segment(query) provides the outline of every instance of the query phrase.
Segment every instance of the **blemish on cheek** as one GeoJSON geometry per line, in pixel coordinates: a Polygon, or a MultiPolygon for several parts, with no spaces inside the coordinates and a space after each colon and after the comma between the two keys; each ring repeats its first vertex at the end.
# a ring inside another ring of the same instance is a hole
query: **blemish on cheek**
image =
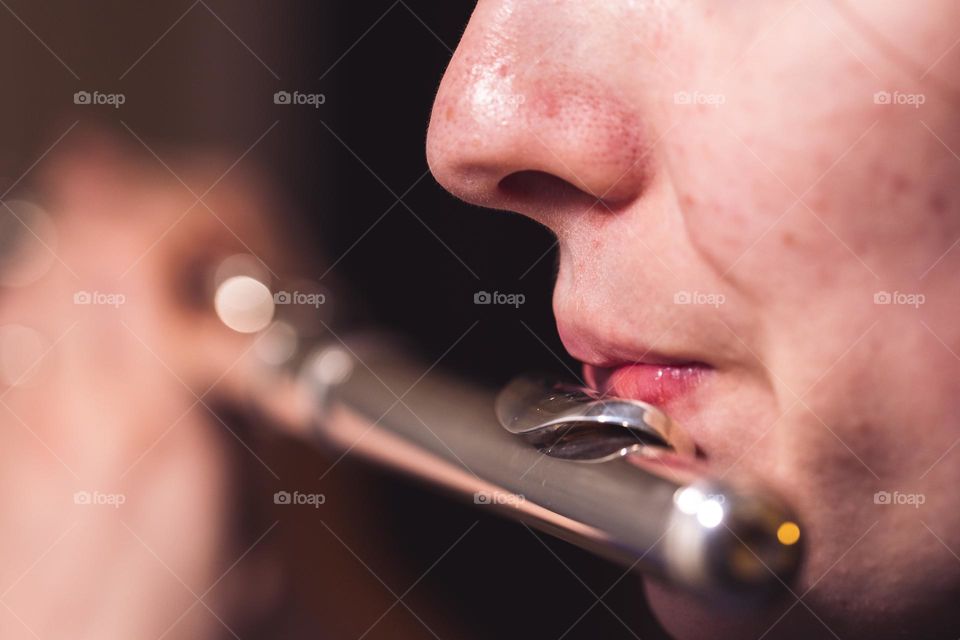
{"type": "Polygon", "coordinates": [[[934,192],[929,199],[929,207],[931,212],[939,216],[943,216],[948,212],[950,204],[946,195],[941,192],[934,192]]]}
{"type": "Polygon", "coordinates": [[[781,242],[782,246],[789,248],[794,248],[797,244],[797,239],[794,233],[787,231],[782,234],[781,238],[781,242]]]}
{"type": "Polygon", "coordinates": [[[902,194],[909,190],[912,186],[910,179],[903,174],[899,173],[895,173],[890,177],[890,182],[893,192],[897,194],[902,194]]]}

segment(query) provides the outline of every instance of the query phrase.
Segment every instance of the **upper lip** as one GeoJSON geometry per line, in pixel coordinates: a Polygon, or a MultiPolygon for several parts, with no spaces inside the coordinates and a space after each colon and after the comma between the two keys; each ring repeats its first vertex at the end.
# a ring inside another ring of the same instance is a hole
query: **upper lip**
{"type": "Polygon", "coordinates": [[[666,367],[682,367],[687,366],[710,367],[709,363],[691,351],[679,348],[673,349],[656,349],[639,341],[630,344],[601,336],[594,332],[558,317],[558,331],[565,348],[571,356],[586,365],[598,368],[614,368],[619,366],[644,364],[666,367]]]}

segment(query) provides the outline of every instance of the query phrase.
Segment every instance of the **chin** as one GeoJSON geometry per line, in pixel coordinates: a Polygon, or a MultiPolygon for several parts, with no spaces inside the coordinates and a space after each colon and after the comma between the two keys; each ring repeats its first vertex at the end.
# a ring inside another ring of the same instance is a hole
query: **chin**
{"type": "Polygon", "coordinates": [[[801,603],[791,594],[764,609],[734,609],[711,605],[689,594],[678,592],[659,582],[645,579],[645,590],[650,607],[663,629],[675,640],[804,640],[824,638],[887,640],[955,640],[960,636],[960,620],[956,611],[950,610],[935,598],[926,603],[888,596],[878,597],[856,589],[845,589],[846,596],[809,594],[801,603]]]}
{"type": "Polygon", "coordinates": [[[694,596],[676,591],[656,581],[645,579],[645,590],[649,604],[659,622],[671,637],[677,640],[699,640],[712,639],[735,640],[768,640],[826,638],[834,637],[826,627],[807,613],[802,604],[791,607],[795,600],[789,596],[763,609],[755,610],[738,609],[709,604],[694,596]]]}

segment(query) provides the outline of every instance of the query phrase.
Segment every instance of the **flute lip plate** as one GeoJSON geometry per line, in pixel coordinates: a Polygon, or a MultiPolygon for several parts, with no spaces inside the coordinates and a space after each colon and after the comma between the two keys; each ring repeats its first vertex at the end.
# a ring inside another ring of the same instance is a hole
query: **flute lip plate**
{"type": "Polygon", "coordinates": [[[582,462],[604,462],[622,457],[632,453],[645,453],[651,448],[660,449],[670,449],[668,445],[656,434],[615,423],[593,422],[574,422],[560,423],[540,430],[518,434],[545,454],[551,457],[582,462]]]}
{"type": "Polygon", "coordinates": [[[640,401],[620,398],[601,398],[591,389],[555,382],[544,376],[522,376],[515,379],[501,391],[496,400],[496,413],[501,424],[506,430],[531,442],[545,454],[560,458],[590,462],[601,462],[654,448],[659,450],[670,449],[682,455],[694,455],[695,448],[692,442],[669,417],[656,407],[640,401]]]}

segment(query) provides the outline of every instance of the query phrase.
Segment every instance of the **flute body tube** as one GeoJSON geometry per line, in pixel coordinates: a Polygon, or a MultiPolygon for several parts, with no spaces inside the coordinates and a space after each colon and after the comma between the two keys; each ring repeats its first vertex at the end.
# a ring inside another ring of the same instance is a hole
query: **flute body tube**
{"type": "Polygon", "coordinates": [[[360,456],[454,494],[673,585],[729,605],[755,606],[769,599],[794,577],[802,555],[796,518],[780,500],[762,488],[713,480],[694,465],[691,446],[682,431],[656,408],[629,400],[592,398],[587,391],[551,385],[536,378],[520,379],[498,393],[457,379],[408,356],[382,339],[366,339],[320,345],[284,368],[289,376],[260,376],[274,381],[250,391],[260,409],[287,421],[310,422],[318,442],[338,455],[360,456]]]}

